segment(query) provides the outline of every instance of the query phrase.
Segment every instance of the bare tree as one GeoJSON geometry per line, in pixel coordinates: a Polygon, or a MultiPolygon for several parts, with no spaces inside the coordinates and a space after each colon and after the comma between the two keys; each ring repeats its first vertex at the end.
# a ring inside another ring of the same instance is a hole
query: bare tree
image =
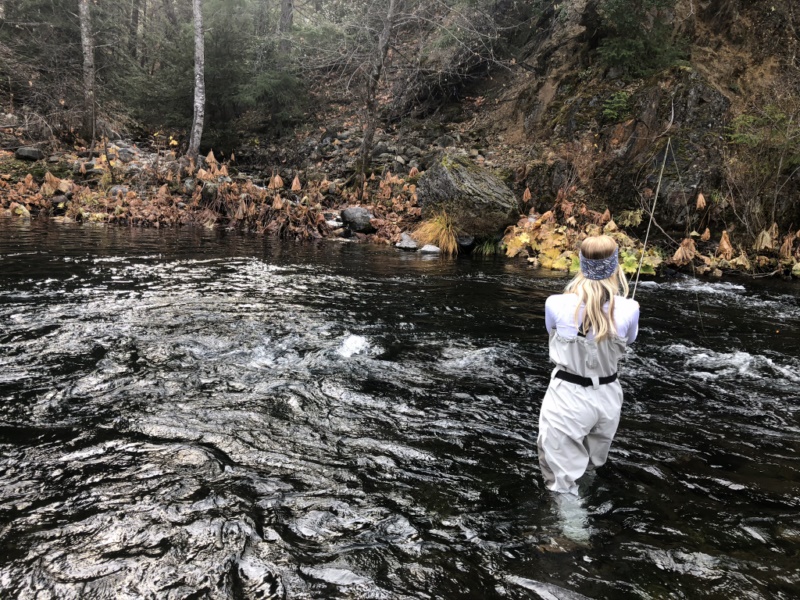
{"type": "Polygon", "coordinates": [[[203,131],[205,107],[205,78],[204,74],[205,68],[204,38],[202,8],[202,0],[192,0],[194,26],[195,56],[194,114],[191,134],[187,156],[196,160],[198,156],[203,131]]]}
{"type": "Polygon", "coordinates": [[[94,46],[91,28],[90,0],[79,0],[79,11],[82,49],[83,57],[83,93],[84,103],[82,125],[82,134],[87,141],[94,142],[96,126],[95,107],[95,79],[94,46]]]}
{"type": "Polygon", "coordinates": [[[281,0],[281,11],[279,23],[279,30],[280,38],[279,47],[282,52],[287,53],[291,50],[291,40],[289,36],[292,28],[294,15],[294,0],[281,0]]]}
{"type": "Polygon", "coordinates": [[[403,0],[389,0],[387,11],[383,24],[383,28],[379,36],[376,52],[370,66],[370,71],[366,80],[365,97],[365,118],[364,133],[360,150],[362,181],[366,176],[366,171],[370,168],[372,155],[377,116],[377,93],[391,41],[393,31],[403,0]]]}

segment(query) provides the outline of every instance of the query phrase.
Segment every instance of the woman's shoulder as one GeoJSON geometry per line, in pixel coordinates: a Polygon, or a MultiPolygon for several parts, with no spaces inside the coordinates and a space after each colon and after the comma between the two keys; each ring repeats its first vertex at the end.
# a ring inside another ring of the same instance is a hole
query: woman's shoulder
{"type": "Polygon", "coordinates": [[[627,315],[631,315],[638,314],[639,310],[639,303],[632,299],[620,296],[615,299],[615,312],[621,312],[627,315]]]}
{"type": "Polygon", "coordinates": [[[553,294],[547,298],[546,303],[553,304],[574,304],[578,302],[578,296],[573,293],[561,293],[559,294],[553,294]]]}

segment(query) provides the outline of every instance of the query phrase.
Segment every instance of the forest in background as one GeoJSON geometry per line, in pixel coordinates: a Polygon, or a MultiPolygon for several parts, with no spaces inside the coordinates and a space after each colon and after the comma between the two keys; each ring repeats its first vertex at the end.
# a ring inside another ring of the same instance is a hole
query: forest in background
{"type": "MultiPolygon", "coordinates": [[[[236,165],[263,173],[265,186],[277,190],[274,175],[309,183],[309,190],[296,189],[298,200],[309,199],[305,219],[319,235],[327,232],[311,208],[380,203],[374,229],[392,242],[422,214],[415,204],[416,179],[444,153],[459,152],[500,174],[534,218],[506,233],[505,244],[541,261],[540,218],[548,213],[554,227],[607,226],[610,219],[634,233],[644,229],[657,190],[664,198],[656,220],[676,264],[695,264],[712,272],[730,266],[775,271],[796,266],[800,220],[800,119],[799,16],[792,0],[772,2],[731,0],[438,0],[426,2],[410,0],[195,0],[203,15],[205,113],[201,152],[236,157],[236,165]]],[[[194,112],[196,23],[192,0],[0,0],[0,102],[5,150],[24,144],[75,151],[121,138],[176,158],[187,151],[194,112]],[[87,80],[87,37],[93,76],[87,80]]],[[[241,203],[241,188],[218,196],[183,186],[186,173],[169,171],[145,180],[138,191],[144,199],[185,192],[223,215],[216,217],[258,226],[258,203],[271,202],[271,218],[293,200],[250,188],[253,204],[241,203]]],[[[209,189],[235,165],[211,165],[194,181],[209,189]]],[[[105,195],[124,176],[111,168],[91,193],[105,195]]],[[[290,218],[280,231],[295,233],[303,228],[290,218]]],[[[34,185],[45,183],[45,173],[34,173],[34,185]]]]}

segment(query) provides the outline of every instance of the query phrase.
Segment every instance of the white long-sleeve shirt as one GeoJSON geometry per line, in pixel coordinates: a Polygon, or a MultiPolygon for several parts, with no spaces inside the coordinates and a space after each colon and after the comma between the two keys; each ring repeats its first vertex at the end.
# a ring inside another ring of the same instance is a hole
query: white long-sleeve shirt
{"type": "MultiPolygon", "coordinates": [[[[566,293],[551,296],[546,300],[545,309],[545,321],[548,334],[554,330],[561,336],[567,338],[575,338],[579,332],[575,317],[575,313],[579,300],[576,294],[566,293]]],[[[638,332],[639,306],[638,302],[617,295],[615,302],[613,319],[618,336],[631,343],[635,340],[638,332]]],[[[578,324],[582,320],[584,309],[582,306],[578,316],[578,324]]],[[[591,331],[586,335],[590,339],[594,338],[591,331]]],[[[608,312],[608,302],[604,306],[604,310],[608,312]]]]}

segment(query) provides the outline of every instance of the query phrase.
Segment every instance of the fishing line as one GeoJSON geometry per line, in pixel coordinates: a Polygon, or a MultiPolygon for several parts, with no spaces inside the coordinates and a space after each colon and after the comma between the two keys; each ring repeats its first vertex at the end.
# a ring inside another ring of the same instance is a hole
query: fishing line
{"type": "Polygon", "coordinates": [[[668,140],[664,153],[664,157],[652,206],[650,212],[650,217],[643,246],[633,291],[631,298],[635,299],[637,289],[642,266],[649,237],[654,218],[655,210],[663,178],[664,171],[671,146],[671,136],[668,140]]]}

